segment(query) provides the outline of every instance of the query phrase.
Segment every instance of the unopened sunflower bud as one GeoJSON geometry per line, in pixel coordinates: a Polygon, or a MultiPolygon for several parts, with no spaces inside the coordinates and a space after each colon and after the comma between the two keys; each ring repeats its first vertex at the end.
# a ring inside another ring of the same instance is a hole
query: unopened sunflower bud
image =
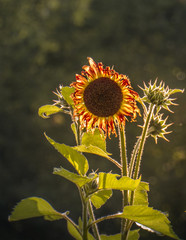
{"type": "Polygon", "coordinates": [[[167,119],[168,117],[164,119],[162,119],[163,114],[158,114],[160,115],[153,116],[148,130],[148,137],[149,135],[152,136],[154,138],[156,143],[157,143],[158,136],[160,138],[166,139],[164,140],[169,141],[164,135],[167,134],[171,133],[171,131],[167,132],[166,130],[170,125],[171,127],[172,123],[170,124],[166,124],[167,119]]]}
{"type": "Polygon", "coordinates": [[[59,90],[57,89],[56,88],[56,92],[52,92],[58,97],[58,100],[52,100],[54,101],[54,105],[56,105],[60,107],[63,111],[64,113],[71,114],[70,107],[69,105],[64,98],[61,92],[62,86],[59,86],[59,90]]]}
{"type": "Polygon", "coordinates": [[[95,174],[96,173],[90,173],[88,177],[93,179],[92,181],[86,184],[85,185],[86,194],[89,195],[95,192],[96,190],[97,192],[98,186],[98,179],[95,174]]]}
{"type": "Polygon", "coordinates": [[[143,91],[144,93],[144,97],[141,99],[145,102],[150,103],[157,106],[157,109],[160,110],[161,108],[161,107],[171,112],[172,112],[169,108],[170,105],[178,105],[172,102],[172,101],[176,100],[171,98],[170,99],[170,95],[175,94],[173,93],[182,92],[182,94],[184,90],[178,89],[169,89],[168,85],[165,89],[165,84],[161,81],[158,87],[156,84],[157,82],[157,78],[152,86],[151,81],[150,82],[148,88],[144,82],[144,89],[140,87],[143,91]]]}

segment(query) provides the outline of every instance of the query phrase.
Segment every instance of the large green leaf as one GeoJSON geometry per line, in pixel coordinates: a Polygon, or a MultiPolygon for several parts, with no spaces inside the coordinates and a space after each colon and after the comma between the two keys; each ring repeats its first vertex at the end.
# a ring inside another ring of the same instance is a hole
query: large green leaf
{"type": "Polygon", "coordinates": [[[62,95],[65,100],[69,105],[74,106],[74,103],[71,97],[71,95],[74,91],[74,88],[66,86],[67,87],[62,87],[61,89],[61,93],[62,95]]]}
{"type": "Polygon", "coordinates": [[[159,211],[154,209],[147,206],[138,205],[134,205],[132,206],[128,206],[124,207],[124,210],[122,215],[120,216],[136,222],[143,228],[143,227],[147,230],[152,230],[158,233],[160,233],[166,235],[175,239],[179,239],[172,229],[170,222],[166,216],[166,215],[159,211]]]}
{"type": "Polygon", "coordinates": [[[91,195],[91,199],[90,197],[92,203],[97,209],[101,207],[101,206],[105,204],[105,203],[112,195],[112,190],[108,189],[102,189],[104,190],[100,190],[91,195]]]}
{"type": "Polygon", "coordinates": [[[125,190],[130,190],[134,191],[138,186],[140,182],[140,179],[134,180],[128,177],[125,177],[125,176],[118,179],[117,178],[121,176],[117,174],[105,173],[101,172],[100,174],[99,172],[99,189],[108,189],[125,190]]]}
{"type": "MultiPolygon", "coordinates": [[[[87,183],[93,180],[95,178],[87,178],[89,177],[79,175],[66,170],[67,169],[65,169],[61,167],[62,168],[55,168],[53,172],[54,174],[59,175],[65,178],[74,183],[78,186],[81,187],[87,183]]],[[[96,179],[96,174],[95,177],[96,179]]]]}
{"type": "Polygon", "coordinates": [[[46,135],[45,135],[48,141],[53,145],[55,149],[63,155],[73,166],[79,174],[84,175],[87,173],[89,167],[88,162],[84,155],[83,155],[71,147],[64,144],[61,144],[56,142],[50,138],[46,135]]]}
{"type": "Polygon", "coordinates": [[[38,111],[38,115],[43,118],[49,118],[50,115],[55,114],[59,112],[63,112],[64,111],[60,108],[54,105],[45,105],[41,107],[40,107],[38,111]]]}
{"type": "Polygon", "coordinates": [[[101,135],[99,130],[97,129],[95,129],[94,133],[90,132],[85,132],[82,137],[82,142],[81,144],[86,146],[90,146],[90,145],[98,147],[98,148],[104,150],[102,151],[106,152],[106,142],[103,136],[101,135]]]}
{"type": "MultiPolygon", "coordinates": [[[[134,192],[134,198],[133,205],[144,205],[148,206],[148,195],[147,191],[149,191],[149,184],[145,182],[140,182],[140,183],[134,192]]],[[[131,192],[130,191],[129,198],[129,202],[130,200],[131,192]]]]}
{"type": "MultiPolygon", "coordinates": [[[[109,236],[105,235],[101,235],[101,240],[120,240],[121,238],[121,234],[114,234],[116,235],[111,235],[109,236]]],[[[139,230],[133,230],[129,232],[128,240],[138,240],[139,238],[139,230]]]]}
{"type": "Polygon", "coordinates": [[[39,217],[43,216],[45,218],[43,219],[50,220],[50,221],[57,220],[63,218],[66,213],[62,214],[56,211],[48,202],[41,198],[35,197],[32,197],[24,199],[16,205],[12,213],[9,218],[9,221],[16,221],[31,218],[35,217],[39,217]]]}

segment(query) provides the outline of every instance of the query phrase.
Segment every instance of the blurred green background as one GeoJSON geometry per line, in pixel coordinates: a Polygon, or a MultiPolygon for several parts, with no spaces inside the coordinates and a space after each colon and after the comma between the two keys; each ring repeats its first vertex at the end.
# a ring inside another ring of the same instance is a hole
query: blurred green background
{"type": "MultiPolygon", "coordinates": [[[[52,92],[61,84],[68,85],[75,80],[75,74],[81,72],[81,66],[87,64],[87,56],[91,57],[97,62],[102,62],[106,65],[114,66],[116,71],[128,75],[135,90],[142,94],[138,86],[152,79],[164,80],[170,88],[185,88],[186,76],[186,29],[186,0],[180,0],[46,0],[34,0],[24,1],[0,0],[0,103],[1,109],[0,130],[0,239],[7,240],[71,239],[67,232],[65,221],[48,222],[41,219],[36,219],[10,223],[6,220],[14,205],[22,199],[31,196],[42,197],[47,200],[58,210],[62,212],[71,210],[70,216],[76,221],[81,213],[79,196],[76,187],[66,180],[52,174],[53,167],[63,166],[64,168],[71,169],[70,165],[56,152],[44,138],[43,132],[46,131],[48,135],[57,141],[73,146],[75,141],[71,133],[69,116],[57,115],[47,120],[40,119],[37,114],[38,108],[45,104],[50,104],[55,97],[52,92]]],[[[186,97],[185,93],[176,95],[179,106],[172,106],[173,114],[165,112],[165,116],[169,115],[168,123],[175,122],[169,129],[173,131],[168,137],[170,142],[159,139],[157,146],[152,139],[148,138],[141,168],[143,181],[149,181],[151,190],[149,194],[150,206],[168,213],[175,231],[182,239],[186,239],[186,185],[185,175],[186,171],[186,109],[185,105],[186,97]]],[[[138,117],[138,123],[126,123],[128,151],[129,156],[140,129],[136,125],[142,121],[138,117]]],[[[97,216],[115,212],[120,210],[120,195],[117,191],[112,198],[101,210],[96,211],[97,216]]],[[[90,169],[95,169],[117,172],[116,168],[104,159],[89,155],[90,159],[90,169]]],[[[108,221],[99,225],[101,232],[111,234],[119,232],[120,228],[119,221],[108,221]]],[[[113,137],[108,142],[108,151],[113,153],[114,158],[119,159],[117,138],[113,137]]],[[[141,230],[141,239],[161,239],[157,235],[141,230]]]]}

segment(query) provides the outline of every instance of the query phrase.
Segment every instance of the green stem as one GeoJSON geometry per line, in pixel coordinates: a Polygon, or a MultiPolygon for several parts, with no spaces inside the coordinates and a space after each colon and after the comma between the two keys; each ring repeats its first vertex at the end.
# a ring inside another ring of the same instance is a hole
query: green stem
{"type": "Polygon", "coordinates": [[[80,145],[81,143],[81,132],[79,118],[77,122],[74,121],[74,122],[76,129],[77,137],[76,141],[77,145],[80,145]]]}
{"type": "MultiPolygon", "coordinates": [[[[127,159],[126,142],[125,129],[123,123],[120,129],[119,127],[120,148],[121,166],[121,176],[128,176],[128,164],[127,159]]],[[[128,192],[129,191],[125,190],[123,191],[122,192],[122,212],[124,208],[124,206],[128,205],[128,192]]],[[[125,233],[126,220],[122,218],[121,221],[121,240],[127,239],[127,237],[125,233]]]]}
{"type": "Polygon", "coordinates": [[[119,132],[120,144],[120,149],[121,165],[121,176],[127,176],[128,174],[128,168],[127,159],[126,144],[125,129],[124,125],[122,124],[121,128],[119,128],[119,132]]]}
{"type": "Polygon", "coordinates": [[[141,138],[139,149],[137,156],[135,170],[133,178],[136,179],[138,178],[138,176],[140,168],[141,159],[144,147],[145,142],[147,137],[147,134],[149,126],[152,116],[155,106],[155,105],[150,104],[148,114],[147,112],[147,117],[146,117],[142,133],[141,138]]]}
{"type": "Polygon", "coordinates": [[[67,215],[62,215],[63,218],[71,223],[74,227],[79,233],[82,237],[82,234],[78,227],[73,221],[74,220],[70,219],[67,215]]]}
{"type": "MultiPolygon", "coordinates": [[[[144,149],[144,145],[147,137],[147,134],[150,122],[152,118],[153,113],[155,108],[155,105],[151,104],[149,106],[149,110],[148,110],[146,118],[144,124],[142,134],[140,140],[139,150],[137,155],[136,162],[135,170],[133,178],[136,179],[137,179],[139,174],[140,166],[142,155],[144,149]]],[[[131,197],[130,204],[133,205],[134,197],[134,190],[131,194],[131,197]]]]}
{"type": "MultiPolygon", "coordinates": [[[[90,217],[92,222],[94,222],[96,221],[93,210],[91,201],[89,198],[88,204],[88,208],[90,217]]],[[[92,228],[94,235],[96,239],[97,240],[101,240],[99,233],[98,228],[96,223],[94,223],[92,226],[92,228]]]]}
{"type": "MultiPolygon", "coordinates": [[[[80,189],[79,187],[80,198],[81,196],[82,207],[82,211],[83,229],[83,240],[86,240],[88,236],[87,233],[88,235],[87,221],[88,223],[88,214],[87,214],[88,212],[91,219],[92,222],[95,222],[95,218],[91,203],[90,199],[87,203],[87,201],[85,196],[85,190],[84,188],[80,189]]],[[[81,132],[79,118],[77,122],[74,122],[75,124],[77,136],[76,142],[78,146],[79,145],[81,144],[81,132]]],[[[100,236],[98,228],[96,223],[92,225],[94,235],[96,239],[96,240],[100,240],[100,236]]]]}
{"type": "Polygon", "coordinates": [[[83,240],[88,240],[88,232],[87,229],[88,231],[87,226],[87,203],[88,202],[84,201],[83,206],[83,240]]]}
{"type": "Polygon", "coordinates": [[[82,204],[82,215],[83,229],[82,233],[83,237],[83,240],[88,240],[88,235],[87,220],[87,202],[84,195],[85,195],[84,192],[84,190],[80,188],[78,188],[79,190],[80,195],[82,204]]]}
{"type": "Polygon", "coordinates": [[[131,156],[129,168],[129,177],[132,177],[133,172],[134,168],[134,165],[137,153],[139,148],[140,139],[139,137],[135,145],[131,156]]]}
{"type": "Polygon", "coordinates": [[[94,224],[97,224],[103,221],[117,218],[121,218],[121,217],[123,213],[116,213],[118,214],[109,215],[105,216],[95,220],[95,221],[90,223],[87,227],[88,228],[92,227],[94,224]]]}

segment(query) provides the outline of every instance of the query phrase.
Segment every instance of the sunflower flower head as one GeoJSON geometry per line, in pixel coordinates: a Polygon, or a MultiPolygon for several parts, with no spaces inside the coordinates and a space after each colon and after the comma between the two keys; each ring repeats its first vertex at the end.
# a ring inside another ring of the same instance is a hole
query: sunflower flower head
{"type": "Polygon", "coordinates": [[[83,69],[80,75],[76,73],[76,81],[70,85],[75,88],[75,92],[71,95],[75,105],[74,115],[79,117],[80,123],[82,128],[86,128],[87,131],[92,130],[93,132],[95,128],[98,127],[100,131],[104,131],[105,135],[110,137],[111,133],[116,135],[116,130],[114,126],[124,124],[128,116],[133,121],[140,112],[135,101],[139,99],[139,95],[134,91],[132,89],[129,79],[126,75],[119,74],[108,66],[104,68],[102,63],[95,63],[92,58],[88,58],[89,66],[86,65],[82,67],[83,69]]]}
{"type": "Polygon", "coordinates": [[[152,136],[155,140],[156,145],[157,143],[158,136],[160,138],[166,139],[164,140],[169,141],[164,135],[167,134],[171,133],[173,131],[166,132],[168,131],[166,131],[168,127],[172,125],[172,123],[168,124],[166,124],[166,122],[168,118],[167,116],[165,119],[162,118],[163,114],[158,114],[155,116],[153,116],[148,130],[148,135],[152,136]]]}
{"type": "Polygon", "coordinates": [[[157,78],[154,83],[155,84],[151,84],[151,80],[148,87],[145,83],[144,84],[144,88],[139,87],[143,90],[144,94],[144,98],[143,96],[142,101],[156,105],[156,106],[159,111],[162,107],[163,108],[171,112],[172,112],[169,108],[170,105],[178,105],[173,102],[175,100],[174,98],[170,98],[171,95],[178,92],[182,92],[183,94],[183,90],[179,89],[169,89],[168,85],[165,89],[165,85],[162,80],[159,85],[160,86],[155,85],[157,84],[157,78]]]}

